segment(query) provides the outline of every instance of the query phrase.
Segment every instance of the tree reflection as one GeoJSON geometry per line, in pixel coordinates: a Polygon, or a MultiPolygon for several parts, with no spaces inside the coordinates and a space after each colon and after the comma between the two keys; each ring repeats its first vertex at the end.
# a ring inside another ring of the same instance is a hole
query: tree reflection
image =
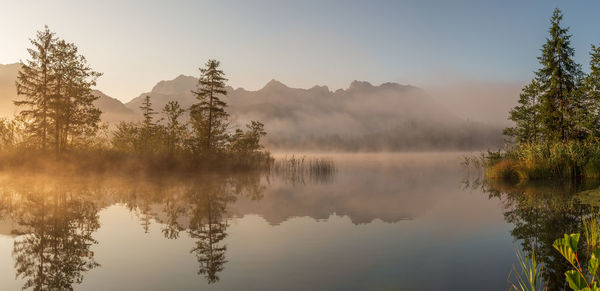
{"type": "Polygon", "coordinates": [[[25,280],[23,289],[33,288],[35,290],[73,290],[73,284],[79,284],[83,281],[84,273],[100,265],[94,259],[90,247],[98,242],[91,236],[99,227],[97,208],[95,204],[86,199],[79,193],[56,190],[48,191],[39,188],[21,191],[14,201],[19,200],[11,208],[10,214],[19,227],[12,232],[19,235],[14,241],[13,256],[15,260],[16,276],[25,280]]]}
{"type": "Polygon", "coordinates": [[[538,259],[544,263],[543,276],[549,290],[560,290],[566,288],[564,277],[564,272],[570,269],[569,263],[561,257],[559,253],[552,246],[553,242],[565,234],[582,232],[582,220],[598,210],[590,205],[579,204],[577,200],[573,199],[573,194],[586,189],[597,187],[597,183],[579,184],[532,183],[513,185],[496,181],[490,181],[483,189],[489,194],[490,199],[497,198],[502,202],[504,209],[504,217],[507,222],[514,225],[511,235],[520,242],[523,250],[527,252],[534,250],[538,259]]]}
{"type": "Polygon", "coordinates": [[[226,210],[227,204],[235,200],[227,183],[218,183],[210,182],[191,189],[190,196],[192,203],[192,215],[188,232],[192,238],[197,239],[194,248],[190,251],[195,254],[200,265],[198,273],[204,275],[208,283],[216,283],[219,279],[218,273],[222,271],[226,262],[225,253],[227,248],[222,242],[227,235],[226,231],[228,224],[224,215],[226,210]]]}
{"type": "Polygon", "coordinates": [[[162,225],[161,231],[166,239],[178,239],[183,231],[195,240],[194,245],[190,252],[196,256],[199,264],[198,274],[203,275],[209,284],[219,282],[219,273],[223,271],[227,262],[226,257],[227,246],[223,242],[227,235],[228,220],[227,207],[240,196],[248,197],[253,200],[261,199],[266,188],[261,182],[261,173],[252,173],[251,174],[223,176],[215,175],[207,175],[191,180],[180,181],[176,180],[161,181],[154,186],[146,184],[136,186],[127,194],[121,197],[126,205],[133,211],[138,211],[144,230],[148,232],[149,218],[151,217],[162,225]]]}
{"type": "Polygon", "coordinates": [[[82,283],[85,273],[99,266],[90,248],[97,243],[92,234],[100,228],[98,210],[105,206],[120,203],[138,216],[142,230],[147,233],[152,231],[155,224],[167,239],[180,239],[183,233],[194,241],[190,251],[196,258],[199,265],[198,274],[203,276],[209,284],[219,282],[219,273],[225,269],[227,247],[225,243],[230,216],[227,212],[228,205],[241,196],[256,200],[261,199],[265,188],[261,181],[261,173],[250,174],[221,176],[217,175],[205,175],[194,177],[171,177],[152,179],[121,179],[77,180],[34,177],[23,179],[12,178],[0,180],[0,218],[11,222],[13,226],[12,232],[15,236],[13,254],[16,277],[24,281],[23,289],[44,290],[72,290],[74,285],[82,283]]]}

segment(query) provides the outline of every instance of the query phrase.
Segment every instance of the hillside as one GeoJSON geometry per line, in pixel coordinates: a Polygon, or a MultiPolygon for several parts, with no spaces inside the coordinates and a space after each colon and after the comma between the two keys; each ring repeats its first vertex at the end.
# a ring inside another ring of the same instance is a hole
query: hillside
{"type": "MultiPolygon", "coordinates": [[[[228,95],[223,99],[228,103],[235,125],[240,126],[251,120],[258,120],[264,123],[268,134],[266,141],[271,148],[293,149],[344,150],[478,149],[495,147],[502,144],[501,127],[464,120],[456,116],[421,89],[412,86],[393,83],[386,83],[376,86],[364,81],[353,81],[347,89],[332,91],[326,86],[317,86],[307,89],[291,88],[276,80],[271,80],[262,88],[256,91],[249,91],[241,88],[235,89],[228,87],[228,95]]],[[[196,87],[197,78],[181,75],[173,80],[159,82],[151,91],[140,95],[126,104],[130,109],[138,112],[142,100],[146,95],[151,96],[155,109],[159,111],[169,100],[177,100],[186,108],[196,102],[191,91],[196,87]]]]}
{"type": "MultiPolygon", "coordinates": [[[[364,81],[353,81],[348,88],[334,91],[325,86],[317,86],[307,89],[291,88],[276,80],[272,80],[256,92],[228,87],[228,96],[222,98],[228,103],[234,126],[241,127],[252,119],[263,122],[268,133],[265,143],[270,149],[297,150],[420,150],[457,149],[462,150],[494,148],[502,144],[501,127],[466,120],[458,117],[421,89],[408,85],[386,83],[376,86],[364,81]]],[[[93,93],[100,97],[96,103],[103,112],[102,120],[110,123],[139,120],[140,116],[139,106],[146,95],[151,96],[154,109],[160,112],[162,108],[168,101],[177,100],[185,109],[197,101],[191,91],[196,88],[197,78],[181,75],[172,80],[160,81],[148,92],[141,94],[125,104],[96,90],[93,93]]],[[[18,64],[0,65],[0,103],[2,116],[12,116],[16,110],[12,102],[16,97],[15,81],[18,64]]]]}
{"type": "Polygon", "coordinates": [[[16,108],[13,104],[13,100],[15,100],[17,95],[15,82],[17,78],[17,73],[19,69],[19,64],[15,63],[16,64],[12,64],[4,65],[0,64],[0,116],[4,117],[13,116],[16,108]]]}
{"type": "MultiPolygon", "coordinates": [[[[13,103],[14,100],[18,100],[15,83],[17,79],[17,75],[20,65],[17,63],[5,65],[0,64],[0,117],[12,117],[19,111],[13,103]]],[[[126,107],[123,103],[116,99],[106,95],[98,90],[93,90],[93,95],[101,97],[96,102],[97,105],[103,113],[101,117],[104,122],[114,123],[122,120],[129,121],[136,120],[137,117],[133,111],[126,107]]]]}

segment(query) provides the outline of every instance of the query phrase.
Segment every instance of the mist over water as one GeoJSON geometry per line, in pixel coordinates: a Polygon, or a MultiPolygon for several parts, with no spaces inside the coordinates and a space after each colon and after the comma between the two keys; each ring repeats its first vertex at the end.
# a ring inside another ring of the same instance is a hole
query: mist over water
{"type": "MultiPolygon", "coordinates": [[[[505,290],[507,274],[513,262],[515,244],[510,234],[512,226],[505,222],[502,203],[477,189],[464,189],[465,171],[459,165],[461,153],[407,153],[403,154],[295,154],[306,159],[329,158],[335,162],[336,173],[327,179],[289,178],[275,173],[205,174],[185,177],[153,176],[134,178],[94,175],[77,178],[32,175],[17,177],[4,175],[1,180],[0,259],[1,289],[18,289],[41,278],[35,271],[40,264],[39,253],[27,250],[45,249],[45,266],[55,274],[44,279],[48,286],[58,282],[66,282],[78,290],[152,290],[209,288],[219,290],[232,290],[381,289],[390,288],[430,290],[453,289],[474,289],[485,281],[488,290],[505,290]],[[88,267],[74,271],[69,268],[53,268],[60,261],[68,265],[85,263],[88,267]],[[477,274],[481,282],[460,279],[465,272],[477,274]],[[70,241],[82,244],[63,244],[70,241]]],[[[277,159],[290,158],[290,154],[275,154],[277,159]]]]}

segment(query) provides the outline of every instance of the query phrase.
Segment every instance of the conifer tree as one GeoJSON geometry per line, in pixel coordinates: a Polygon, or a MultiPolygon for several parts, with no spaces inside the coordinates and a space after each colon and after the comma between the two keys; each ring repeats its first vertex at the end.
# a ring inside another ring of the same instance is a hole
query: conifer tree
{"type": "Polygon", "coordinates": [[[210,60],[206,63],[205,68],[200,68],[201,75],[199,81],[198,86],[196,91],[192,91],[196,96],[199,102],[192,106],[190,115],[192,125],[195,131],[198,145],[204,150],[208,152],[218,150],[223,144],[227,138],[226,132],[229,114],[225,111],[226,103],[218,97],[228,94],[225,88],[225,81],[227,81],[222,70],[218,69],[220,64],[217,60],[210,60]]]}
{"type": "Polygon", "coordinates": [[[78,49],[74,44],[59,40],[56,44],[53,50],[53,73],[55,81],[51,101],[55,130],[54,134],[55,138],[55,146],[58,153],[66,147],[69,140],[73,140],[78,137],[95,135],[100,121],[101,111],[95,106],[94,101],[100,98],[92,94],[92,87],[95,86],[97,78],[102,74],[92,70],[87,63],[86,58],[78,54],[78,49]]]}
{"type": "Polygon", "coordinates": [[[183,135],[185,131],[185,125],[180,123],[179,119],[183,114],[186,111],[182,109],[177,101],[169,101],[164,107],[162,112],[166,115],[167,119],[166,132],[167,130],[167,140],[166,140],[168,152],[171,154],[175,151],[177,146],[181,140],[183,135]]]}
{"type": "Polygon", "coordinates": [[[540,84],[534,78],[531,83],[525,86],[520,94],[519,105],[511,109],[509,119],[515,122],[515,126],[504,129],[503,133],[508,136],[514,137],[518,143],[530,143],[538,141],[540,133],[539,122],[539,99],[541,91],[540,84]]]}
{"type": "Polygon", "coordinates": [[[263,138],[266,134],[263,123],[256,121],[252,121],[246,125],[247,130],[245,132],[240,129],[237,129],[230,139],[231,151],[235,152],[244,153],[249,153],[256,152],[260,151],[263,147],[260,143],[262,136],[263,138]]]}
{"type": "Polygon", "coordinates": [[[27,108],[20,111],[19,118],[26,121],[28,125],[28,132],[34,143],[39,143],[42,149],[46,149],[51,142],[58,154],[66,147],[68,142],[85,135],[92,136],[97,132],[101,112],[93,103],[97,98],[92,93],[92,87],[96,85],[96,80],[101,74],[92,70],[83,56],[79,55],[77,47],[73,44],[57,38],[46,26],[43,31],[38,31],[36,39],[30,40],[34,47],[28,51],[31,58],[21,65],[17,79],[17,93],[25,99],[13,102],[18,106],[27,108]]]}
{"type": "Polygon", "coordinates": [[[142,150],[145,154],[150,148],[150,143],[153,138],[155,130],[156,125],[154,122],[154,115],[158,114],[156,113],[152,107],[150,96],[146,96],[140,107],[144,118],[143,121],[140,136],[141,138],[142,150]]]}
{"type": "Polygon", "coordinates": [[[46,25],[43,31],[38,31],[35,38],[29,40],[34,47],[27,49],[30,59],[25,62],[21,62],[21,68],[18,73],[16,85],[17,89],[17,94],[24,97],[24,100],[14,101],[15,105],[19,107],[27,107],[19,112],[20,117],[28,121],[28,126],[27,130],[34,142],[39,142],[44,151],[47,146],[48,134],[50,125],[49,120],[49,107],[52,83],[53,79],[51,69],[52,64],[51,53],[53,47],[57,40],[54,34],[46,25]]]}
{"type": "Polygon", "coordinates": [[[582,121],[583,125],[581,126],[584,128],[591,138],[596,139],[600,138],[600,47],[591,44],[590,59],[590,72],[584,79],[580,94],[582,101],[579,110],[579,117],[582,121]]]}
{"type": "Polygon", "coordinates": [[[546,139],[557,141],[566,141],[573,138],[571,130],[574,125],[575,111],[577,100],[575,94],[578,83],[581,79],[582,73],[579,65],[573,60],[574,54],[574,50],[571,46],[570,40],[571,36],[568,32],[568,28],[561,27],[561,23],[563,16],[558,8],[554,10],[549,31],[550,36],[546,39],[546,43],[542,46],[542,54],[538,59],[542,67],[536,73],[536,79],[540,84],[542,89],[542,93],[540,97],[540,115],[546,139]]]}

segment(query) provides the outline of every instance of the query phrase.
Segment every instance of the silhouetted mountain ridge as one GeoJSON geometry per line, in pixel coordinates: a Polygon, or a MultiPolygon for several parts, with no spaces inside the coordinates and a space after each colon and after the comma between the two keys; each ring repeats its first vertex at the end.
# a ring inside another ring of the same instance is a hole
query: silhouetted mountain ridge
{"type": "MultiPolygon", "coordinates": [[[[252,120],[262,121],[268,133],[266,143],[270,148],[336,150],[404,150],[427,149],[483,149],[500,145],[502,140],[500,127],[470,122],[456,116],[421,89],[413,86],[394,83],[373,84],[357,80],[350,83],[347,89],[332,91],[326,86],[317,85],[308,89],[292,88],[274,79],[257,91],[227,87],[228,95],[222,98],[229,106],[228,110],[233,118],[233,125],[240,127],[252,120]]],[[[188,108],[197,101],[192,91],[196,89],[198,79],[191,76],[180,75],[173,79],[158,82],[150,91],[141,94],[125,104],[98,91],[93,92],[100,97],[97,104],[103,112],[102,119],[109,122],[140,120],[140,106],[144,96],[150,96],[155,110],[160,112],[166,103],[172,100],[178,101],[183,108],[188,108]]],[[[15,111],[12,101],[16,98],[15,82],[18,64],[0,67],[0,104],[4,104],[2,115],[12,115],[15,111]]]]}
{"type": "MultiPolygon", "coordinates": [[[[4,65],[0,64],[0,116],[5,117],[12,117],[18,112],[18,108],[14,105],[13,101],[22,99],[17,96],[16,83],[18,72],[20,65],[19,63],[4,65]]],[[[96,105],[102,110],[102,121],[113,123],[123,120],[128,121],[136,120],[138,118],[136,114],[128,108],[120,101],[105,94],[98,90],[93,90],[92,94],[101,97],[96,101],[96,105]]]]}

